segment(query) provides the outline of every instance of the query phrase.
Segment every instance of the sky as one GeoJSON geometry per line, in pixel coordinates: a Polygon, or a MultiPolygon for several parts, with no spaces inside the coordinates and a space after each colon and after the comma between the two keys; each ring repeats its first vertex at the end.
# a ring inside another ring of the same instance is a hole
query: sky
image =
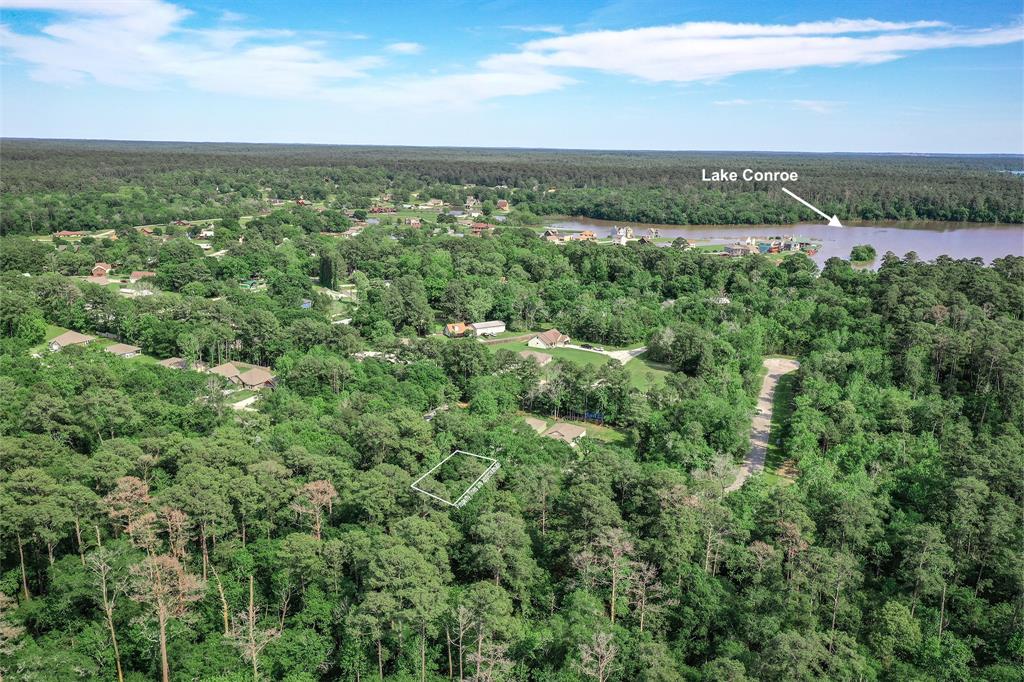
{"type": "Polygon", "coordinates": [[[468,1],[64,0],[0,0],[0,136],[13,137],[614,149],[904,152],[909,153],[1024,153],[1024,20],[1020,0],[965,3],[931,0],[849,2],[764,0],[760,2],[571,1],[468,1]]]}

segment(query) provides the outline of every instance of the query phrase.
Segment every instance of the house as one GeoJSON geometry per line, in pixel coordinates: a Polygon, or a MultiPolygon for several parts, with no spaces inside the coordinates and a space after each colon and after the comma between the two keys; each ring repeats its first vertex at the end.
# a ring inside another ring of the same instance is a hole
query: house
{"type": "Polygon", "coordinates": [[[82,236],[86,234],[85,231],[60,230],[53,235],[60,238],[82,236]]]}
{"type": "Polygon", "coordinates": [[[91,271],[92,276],[97,277],[106,277],[113,269],[112,265],[104,262],[97,262],[93,267],[91,271]]]}
{"type": "Polygon", "coordinates": [[[416,228],[421,228],[421,222],[420,218],[414,217],[412,218],[408,218],[404,221],[409,227],[416,228]]]}
{"type": "Polygon", "coordinates": [[[310,299],[304,298],[301,300],[300,307],[303,309],[308,309],[312,308],[312,302],[310,299]]]}
{"type": "Polygon", "coordinates": [[[212,238],[216,235],[213,227],[207,227],[200,230],[197,235],[198,238],[212,238]]]}
{"type": "Polygon", "coordinates": [[[276,383],[276,378],[268,368],[260,367],[255,367],[237,376],[242,386],[249,389],[258,390],[265,388],[273,388],[276,383]]]}
{"type": "Polygon", "coordinates": [[[142,279],[156,277],[156,273],[152,271],[133,271],[129,278],[129,283],[135,283],[142,279]]]}
{"type": "Polygon", "coordinates": [[[141,229],[140,227],[140,232],[145,236],[152,236],[155,234],[153,229],[148,227],[142,227],[141,229]]]}
{"type": "Polygon", "coordinates": [[[240,383],[239,377],[241,373],[235,365],[229,362],[214,367],[209,369],[209,373],[215,374],[223,377],[236,384],[240,383]]]}
{"type": "Polygon", "coordinates": [[[504,199],[499,199],[496,203],[496,209],[503,211],[509,210],[509,204],[508,200],[504,199]]]}
{"type": "Polygon", "coordinates": [[[639,238],[638,243],[644,245],[650,245],[654,243],[653,239],[651,237],[644,235],[639,238]]]}
{"type": "Polygon", "coordinates": [[[465,323],[460,321],[447,324],[444,331],[445,336],[452,338],[464,336],[469,328],[465,323]]]}
{"type": "Polygon", "coordinates": [[[439,208],[443,206],[444,202],[440,199],[435,198],[431,198],[423,205],[427,208],[439,208]]]}
{"type": "Polygon", "coordinates": [[[485,232],[489,232],[494,228],[490,225],[485,223],[480,222],[476,222],[471,224],[471,231],[474,236],[482,236],[485,232]]]}
{"type": "Polygon", "coordinates": [[[584,230],[578,234],[575,238],[579,241],[591,241],[596,240],[596,235],[593,231],[589,230],[584,230]]]}
{"type": "Polygon", "coordinates": [[[525,359],[533,359],[540,367],[544,367],[554,360],[552,355],[535,351],[524,350],[519,352],[519,356],[525,359]]]}
{"type": "Polygon", "coordinates": [[[171,224],[178,226],[186,226],[190,225],[190,223],[186,221],[182,220],[178,219],[180,220],[176,220],[171,224]]]}
{"type": "Polygon", "coordinates": [[[528,417],[524,417],[524,422],[538,434],[542,434],[547,428],[547,423],[543,420],[537,418],[526,416],[528,417]]]}
{"type": "Polygon", "coordinates": [[[551,329],[533,336],[528,342],[528,346],[536,348],[552,348],[564,346],[570,341],[570,337],[561,333],[556,329],[551,329]]]}
{"type": "Polygon", "coordinates": [[[468,209],[472,209],[480,204],[479,200],[472,196],[467,196],[464,206],[468,209]]]}
{"type": "Polygon", "coordinates": [[[493,336],[505,332],[506,326],[503,321],[498,320],[496,321],[488,321],[477,323],[472,323],[470,326],[477,337],[486,336],[493,336]]]}
{"type": "Polygon", "coordinates": [[[116,343],[104,348],[104,351],[118,356],[124,358],[129,358],[137,356],[141,353],[141,348],[133,345],[121,343],[116,343]]]}
{"type": "Polygon", "coordinates": [[[75,345],[83,345],[94,341],[96,337],[79,333],[74,331],[68,331],[51,340],[48,345],[50,351],[55,352],[62,350],[65,347],[75,345]]]}
{"type": "Polygon", "coordinates": [[[578,439],[586,436],[586,428],[566,423],[555,423],[543,436],[562,441],[570,445],[574,445],[578,439]]]}
{"type": "Polygon", "coordinates": [[[744,244],[731,244],[726,247],[725,251],[727,256],[736,257],[754,254],[758,254],[759,250],[756,245],[744,244]]]}
{"type": "Polygon", "coordinates": [[[158,365],[171,369],[187,369],[187,362],[181,358],[174,357],[159,361],[158,365]]]}

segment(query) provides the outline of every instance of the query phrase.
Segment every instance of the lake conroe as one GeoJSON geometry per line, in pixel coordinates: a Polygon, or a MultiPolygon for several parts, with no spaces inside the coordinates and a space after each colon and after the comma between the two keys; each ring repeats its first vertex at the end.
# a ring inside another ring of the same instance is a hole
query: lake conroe
{"type": "Polygon", "coordinates": [[[550,226],[560,231],[573,232],[592,230],[601,238],[607,237],[615,226],[632,226],[638,238],[652,228],[657,228],[662,238],[684,237],[694,242],[708,244],[729,244],[751,237],[762,239],[787,235],[805,238],[822,246],[812,258],[821,266],[830,257],[848,258],[854,245],[871,244],[880,256],[870,265],[877,268],[883,255],[889,251],[901,257],[909,252],[915,252],[920,260],[932,260],[944,254],[956,259],[981,257],[986,263],[1008,255],[1024,256],[1024,226],[975,223],[911,222],[845,223],[843,227],[830,227],[820,224],[801,223],[793,225],[698,225],[692,226],[643,224],[573,217],[553,219],[550,226]]]}

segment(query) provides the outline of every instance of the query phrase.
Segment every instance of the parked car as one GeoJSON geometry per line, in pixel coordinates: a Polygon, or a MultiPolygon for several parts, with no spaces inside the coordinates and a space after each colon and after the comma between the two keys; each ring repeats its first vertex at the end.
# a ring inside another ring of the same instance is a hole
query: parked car
{"type": "Polygon", "coordinates": [[[590,344],[585,343],[580,346],[584,349],[589,349],[587,350],[593,349],[593,346],[590,344]]]}

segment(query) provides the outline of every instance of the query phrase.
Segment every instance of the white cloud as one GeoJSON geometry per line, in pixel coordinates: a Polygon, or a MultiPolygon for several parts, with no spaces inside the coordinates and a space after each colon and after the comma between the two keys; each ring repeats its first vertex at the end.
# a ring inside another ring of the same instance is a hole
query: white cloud
{"type": "Polygon", "coordinates": [[[795,99],[790,101],[791,105],[796,108],[805,110],[820,114],[826,114],[831,113],[845,106],[845,102],[836,101],[816,100],[795,99]]]}
{"type": "Polygon", "coordinates": [[[781,25],[740,24],[705,22],[614,31],[597,31],[536,40],[525,43],[519,52],[493,56],[482,63],[487,69],[514,70],[526,66],[547,69],[586,69],[633,77],[652,82],[689,82],[714,80],[746,72],[879,63],[897,59],[911,52],[952,47],[967,47],[1004,44],[1021,41],[1024,36],[1020,26],[974,30],[955,29],[934,21],[901,22],[837,19],[832,21],[781,25]]]}
{"type": "Polygon", "coordinates": [[[382,57],[358,56],[346,59],[333,58],[313,44],[296,39],[293,32],[281,29],[251,30],[221,28],[189,29],[182,26],[190,12],[163,0],[137,0],[131,3],[115,0],[0,0],[0,6],[10,9],[32,8],[59,12],[58,18],[42,28],[39,34],[20,33],[0,24],[0,44],[11,56],[31,64],[31,75],[40,81],[63,83],[84,83],[89,79],[105,85],[149,89],[159,88],[179,80],[196,89],[211,92],[270,97],[317,97],[322,89],[340,81],[365,77],[369,70],[384,63],[382,57]]]}
{"type": "MultiPolygon", "coordinates": [[[[878,63],[897,59],[915,51],[1012,43],[1022,40],[1021,26],[965,30],[934,21],[890,22],[844,19],[822,22],[772,25],[702,22],[624,30],[563,34],[559,26],[521,26],[505,28],[549,33],[555,36],[527,41],[515,52],[488,56],[464,73],[381,73],[376,70],[388,63],[381,54],[335,54],[350,47],[358,35],[298,33],[283,28],[245,29],[218,24],[213,27],[193,28],[187,24],[192,12],[165,0],[0,0],[4,9],[36,9],[54,13],[54,17],[37,32],[21,32],[0,23],[0,46],[8,57],[28,63],[33,79],[62,84],[98,83],[135,89],[159,89],[181,84],[206,92],[270,98],[296,98],[352,103],[367,108],[417,105],[466,106],[502,96],[524,96],[559,90],[577,82],[582,72],[603,72],[654,82],[682,83],[720,79],[745,72],[878,63]]],[[[843,103],[794,99],[783,105],[825,114],[843,103]]],[[[382,51],[402,55],[420,54],[422,44],[396,41],[382,51]]],[[[740,99],[715,102],[720,106],[742,106],[756,102],[740,99]]]]}
{"type": "Polygon", "coordinates": [[[561,35],[565,33],[564,27],[557,25],[506,25],[501,27],[503,29],[531,33],[544,33],[556,35],[561,35]]]}
{"type": "Polygon", "coordinates": [[[395,54],[412,55],[418,54],[422,52],[424,48],[421,44],[413,42],[397,42],[388,45],[387,50],[395,54]]]}
{"type": "Polygon", "coordinates": [[[754,104],[754,100],[745,99],[739,98],[728,100],[713,101],[713,104],[717,106],[746,106],[754,104]]]}

